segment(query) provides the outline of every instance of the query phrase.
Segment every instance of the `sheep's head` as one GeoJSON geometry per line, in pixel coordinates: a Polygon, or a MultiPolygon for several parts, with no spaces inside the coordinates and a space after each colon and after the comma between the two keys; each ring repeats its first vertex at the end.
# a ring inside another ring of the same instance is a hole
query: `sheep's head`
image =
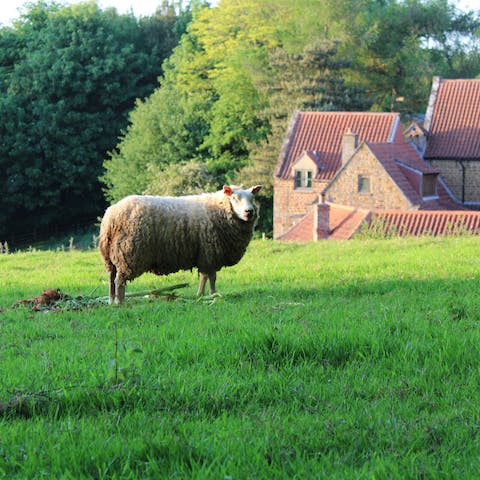
{"type": "Polygon", "coordinates": [[[254,197],[261,189],[263,185],[258,185],[246,190],[239,187],[227,186],[223,186],[223,191],[226,196],[228,196],[235,216],[239,219],[246,222],[255,222],[258,217],[258,206],[255,201],[254,197]]]}

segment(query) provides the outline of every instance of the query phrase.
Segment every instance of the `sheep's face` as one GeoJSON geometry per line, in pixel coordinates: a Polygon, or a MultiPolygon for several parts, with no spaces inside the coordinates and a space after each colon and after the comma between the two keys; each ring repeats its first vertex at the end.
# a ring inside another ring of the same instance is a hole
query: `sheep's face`
{"type": "Polygon", "coordinates": [[[258,216],[258,207],[255,201],[254,197],[262,188],[261,184],[246,190],[229,186],[224,186],[223,191],[228,196],[234,212],[235,216],[239,219],[246,222],[255,222],[258,216]]]}

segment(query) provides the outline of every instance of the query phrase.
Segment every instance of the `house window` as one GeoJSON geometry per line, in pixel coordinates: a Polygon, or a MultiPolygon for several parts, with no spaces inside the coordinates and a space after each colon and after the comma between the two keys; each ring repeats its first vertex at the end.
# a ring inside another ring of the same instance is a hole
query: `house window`
{"type": "Polygon", "coordinates": [[[298,170],[296,171],[295,172],[295,188],[311,188],[312,186],[313,171],[302,170],[298,170]]]}
{"type": "Polygon", "coordinates": [[[432,175],[425,174],[423,175],[422,190],[422,195],[424,198],[427,197],[434,197],[438,196],[437,191],[437,175],[432,175]]]}
{"type": "Polygon", "coordinates": [[[363,175],[358,175],[358,193],[370,193],[370,178],[363,175]]]}

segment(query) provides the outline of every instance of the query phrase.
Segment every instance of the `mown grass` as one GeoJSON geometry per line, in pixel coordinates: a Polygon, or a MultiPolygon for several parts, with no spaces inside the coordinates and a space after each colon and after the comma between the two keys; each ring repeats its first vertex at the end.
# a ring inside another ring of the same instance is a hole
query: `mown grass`
{"type": "Polygon", "coordinates": [[[131,299],[123,308],[103,306],[80,311],[33,313],[26,307],[10,308],[16,300],[36,296],[45,288],[59,288],[72,295],[107,294],[106,276],[97,252],[35,252],[0,255],[0,475],[6,478],[123,479],[152,478],[238,479],[253,478],[475,478],[480,468],[480,303],[478,238],[450,238],[446,239],[361,240],[298,245],[255,240],[239,265],[220,271],[218,286],[224,297],[213,304],[194,302],[197,273],[183,272],[166,277],[144,275],[127,287],[132,292],[189,281],[180,301],[166,302],[159,299],[131,299]]]}

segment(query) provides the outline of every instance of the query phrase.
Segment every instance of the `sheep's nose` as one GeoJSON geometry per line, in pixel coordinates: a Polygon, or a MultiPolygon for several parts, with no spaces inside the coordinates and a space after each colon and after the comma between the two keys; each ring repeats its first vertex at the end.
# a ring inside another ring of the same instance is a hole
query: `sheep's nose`
{"type": "Polygon", "coordinates": [[[254,211],[253,209],[247,209],[249,210],[245,210],[245,211],[247,218],[252,218],[254,211]]]}

